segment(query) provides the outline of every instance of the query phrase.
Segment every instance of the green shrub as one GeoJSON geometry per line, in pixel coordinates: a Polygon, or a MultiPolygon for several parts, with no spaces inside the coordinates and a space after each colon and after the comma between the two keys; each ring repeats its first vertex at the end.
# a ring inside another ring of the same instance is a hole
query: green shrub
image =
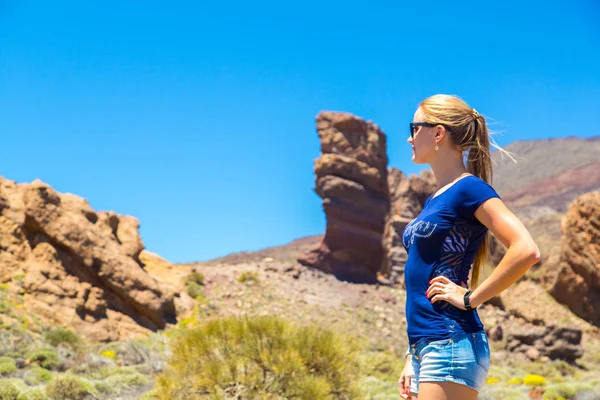
{"type": "Polygon", "coordinates": [[[36,388],[32,389],[30,389],[20,394],[19,400],[47,400],[48,398],[44,392],[40,389],[36,388]]]}
{"type": "Polygon", "coordinates": [[[166,338],[159,335],[153,335],[144,339],[131,339],[124,342],[114,343],[110,345],[103,347],[104,350],[115,351],[117,359],[121,365],[128,366],[142,364],[147,365],[155,371],[157,367],[162,367],[166,361],[167,351],[167,342],[166,338]]]}
{"type": "Polygon", "coordinates": [[[16,379],[2,379],[0,382],[0,400],[47,400],[47,397],[40,388],[28,388],[23,381],[16,379]]]}
{"type": "Polygon", "coordinates": [[[247,271],[241,274],[237,277],[237,281],[241,283],[246,283],[246,282],[254,284],[259,282],[259,278],[257,272],[247,271]]]}
{"type": "Polygon", "coordinates": [[[111,383],[103,381],[99,381],[94,383],[94,387],[97,392],[101,394],[107,395],[111,395],[118,394],[119,392],[118,388],[113,387],[111,383]]]}
{"type": "Polygon", "coordinates": [[[54,378],[45,388],[46,393],[49,398],[53,400],[83,400],[90,394],[95,394],[95,391],[91,384],[78,377],[70,375],[61,375],[54,378]]]}
{"type": "Polygon", "coordinates": [[[275,317],[268,316],[251,318],[235,317],[211,320],[198,327],[174,332],[171,344],[171,358],[166,372],[159,376],[156,383],[156,393],[159,399],[181,399],[196,398],[200,395],[251,398],[267,398],[275,395],[288,398],[317,400],[324,399],[355,399],[358,395],[355,384],[358,372],[357,347],[354,340],[339,335],[332,331],[314,326],[298,327],[275,317]]]}
{"type": "Polygon", "coordinates": [[[561,398],[565,398],[570,399],[574,398],[578,392],[588,390],[593,390],[594,388],[590,385],[580,382],[561,383],[547,387],[544,394],[546,398],[554,400],[561,398]]]}
{"type": "Polygon", "coordinates": [[[4,379],[0,379],[0,400],[19,400],[20,391],[13,382],[4,379]]]}
{"type": "Polygon", "coordinates": [[[144,375],[149,375],[153,373],[154,372],[151,366],[146,364],[139,364],[132,367],[138,372],[144,375]]]}
{"type": "Polygon", "coordinates": [[[360,361],[360,371],[362,376],[372,376],[385,381],[390,381],[395,383],[400,375],[404,366],[404,361],[393,355],[385,352],[370,352],[361,356],[360,361]]]}
{"type": "MultiPolygon", "coordinates": [[[[507,370],[501,366],[492,364],[488,372],[488,378],[493,377],[499,379],[497,380],[503,382],[509,380],[516,374],[509,372],[511,371],[507,370]]],[[[521,374],[520,372],[519,375],[521,374]]]]}
{"type": "Polygon", "coordinates": [[[0,300],[0,313],[10,315],[12,310],[14,306],[12,303],[13,302],[8,301],[0,300]]]}
{"type": "Polygon", "coordinates": [[[4,357],[0,357],[0,376],[6,376],[18,370],[16,365],[16,361],[13,359],[9,357],[3,356],[4,357]]]}
{"type": "Polygon", "coordinates": [[[70,346],[73,348],[77,348],[81,344],[82,340],[76,333],[71,330],[60,327],[56,327],[51,329],[44,334],[44,340],[48,343],[53,346],[57,346],[62,343],[70,346]]]}
{"type": "Polygon", "coordinates": [[[158,396],[156,394],[155,390],[151,390],[151,391],[145,393],[140,396],[137,400],[158,400],[158,396]]]}
{"type": "Polygon", "coordinates": [[[198,285],[203,286],[205,278],[204,275],[198,272],[193,272],[188,275],[187,276],[184,281],[186,285],[191,282],[195,283],[198,285]]]}
{"type": "Polygon", "coordinates": [[[565,376],[573,376],[576,372],[576,368],[564,361],[558,360],[554,360],[547,362],[539,362],[541,361],[527,363],[523,367],[524,371],[529,374],[536,374],[544,377],[548,379],[565,376]]]}
{"type": "Polygon", "coordinates": [[[491,386],[484,386],[481,391],[477,399],[480,400],[525,400],[529,399],[529,396],[519,388],[515,387],[506,387],[502,385],[495,385],[491,386]]]}
{"type": "Polygon", "coordinates": [[[112,398],[124,391],[149,384],[152,380],[139,372],[133,367],[124,367],[120,368],[114,367],[106,367],[98,370],[89,377],[96,380],[93,385],[96,392],[105,395],[114,395],[108,398],[112,398]]]}
{"type": "Polygon", "coordinates": [[[30,363],[36,363],[40,366],[46,369],[51,370],[57,370],[63,367],[63,362],[59,358],[57,354],[53,349],[47,348],[40,348],[35,350],[28,354],[27,358],[30,363]]]}
{"type": "Polygon", "coordinates": [[[53,377],[53,373],[44,368],[38,366],[34,366],[26,371],[23,378],[26,383],[33,386],[42,384],[50,381],[53,377]]]}
{"type": "Polygon", "coordinates": [[[65,371],[65,374],[74,375],[84,378],[88,379],[97,380],[101,380],[109,375],[110,367],[102,365],[83,363],[84,364],[77,365],[65,371]]]}
{"type": "Polygon", "coordinates": [[[194,282],[189,282],[187,283],[186,284],[186,291],[190,297],[194,298],[195,299],[204,297],[204,292],[203,287],[198,284],[194,282]]]}
{"type": "Polygon", "coordinates": [[[11,374],[12,373],[17,371],[18,369],[16,366],[16,362],[15,364],[13,360],[13,363],[6,362],[2,363],[0,363],[0,376],[6,376],[11,374]]]}
{"type": "Polygon", "coordinates": [[[133,368],[129,367],[130,368],[125,367],[116,370],[109,376],[104,380],[108,383],[115,388],[124,390],[146,385],[150,383],[149,378],[140,373],[133,368]]]}
{"type": "Polygon", "coordinates": [[[374,376],[363,377],[360,380],[360,385],[361,391],[364,395],[364,400],[378,400],[391,399],[395,400],[399,399],[398,392],[398,376],[392,381],[386,380],[382,380],[374,376]]]}

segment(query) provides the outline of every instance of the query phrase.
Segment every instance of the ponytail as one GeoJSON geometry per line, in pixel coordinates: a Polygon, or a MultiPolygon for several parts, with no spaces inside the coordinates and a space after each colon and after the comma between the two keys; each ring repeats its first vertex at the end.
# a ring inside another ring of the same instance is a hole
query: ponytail
{"type": "Polygon", "coordinates": [[[467,133],[471,138],[470,146],[467,161],[467,168],[469,172],[490,184],[492,183],[492,161],[490,151],[490,140],[486,122],[483,116],[479,115],[476,110],[473,110],[473,120],[467,129],[467,133]]]}
{"type": "MultiPolygon", "coordinates": [[[[473,120],[470,128],[472,136],[472,140],[467,159],[467,168],[469,172],[491,185],[493,172],[491,155],[489,151],[490,145],[489,133],[487,127],[484,117],[480,116],[474,108],[473,111],[473,120]]],[[[491,265],[491,240],[490,233],[487,233],[476,254],[474,259],[471,280],[471,288],[474,289],[478,286],[480,274],[482,270],[491,265]]]]}

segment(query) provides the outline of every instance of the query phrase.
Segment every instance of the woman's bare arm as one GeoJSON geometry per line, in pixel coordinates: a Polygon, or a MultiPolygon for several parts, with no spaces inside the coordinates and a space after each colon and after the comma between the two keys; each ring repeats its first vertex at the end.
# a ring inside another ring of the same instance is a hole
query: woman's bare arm
{"type": "Polygon", "coordinates": [[[506,254],[489,277],[478,286],[469,297],[471,305],[475,307],[499,294],[514,283],[532,266],[540,260],[540,251],[525,226],[504,204],[500,199],[492,198],[481,205],[475,212],[475,217],[493,233],[496,237],[507,249],[506,254]]]}

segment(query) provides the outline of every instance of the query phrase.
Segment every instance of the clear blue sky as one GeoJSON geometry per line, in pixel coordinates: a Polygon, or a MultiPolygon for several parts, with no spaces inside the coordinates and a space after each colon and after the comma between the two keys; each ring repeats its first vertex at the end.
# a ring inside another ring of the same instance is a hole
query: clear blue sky
{"type": "Polygon", "coordinates": [[[495,140],[504,145],[516,140],[574,135],[589,137],[600,134],[600,7],[598,1],[370,1],[262,1],[184,2],[144,1],[38,1],[0,0],[0,176],[25,183],[38,178],[60,191],[83,195],[95,209],[134,215],[140,219],[142,237],[148,249],[176,262],[203,260],[237,251],[263,248],[324,231],[325,222],[320,199],[314,192],[313,160],[320,155],[314,120],[320,110],[347,111],[377,122],[388,135],[390,165],[409,173],[423,169],[411,164],[407,125],[419,100],[436,93],[457,94],[495,121],[505,134],[495,140]]]}

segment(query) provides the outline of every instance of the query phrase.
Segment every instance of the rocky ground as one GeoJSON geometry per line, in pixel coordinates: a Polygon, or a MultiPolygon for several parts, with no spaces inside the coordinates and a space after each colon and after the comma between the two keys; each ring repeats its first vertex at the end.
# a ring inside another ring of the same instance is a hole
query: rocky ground
{"type": "MultiPolygon", "coordinates": [[[[233,314],[254,315],[277,315],[301,323],[315,322],[363,339],[367,349],[395,355],[399,366],[407,343],[404,310],[405,293],[403,289],[380,285],[346,283],[320,271],[303,267],[288,259],[288,249],[284,246],[262,251],[263,259],[257,261],[252,253],[232,255],[227,258],[233,263],[225,263],[223,259],[205,263],[198,263],[177,268],[189,268],[202,273],[206,278],[205,297],[201,302],[203,312],[197,312],[201,317],[233,314]]],[[[600,387],[600,330],[574,315],[554,300],[535,282],[525,279],[502,296],[503,309],[490,305],[480,307],[480,314],[492,341],[493,352],[489,383],[484,393],[491,395],[509,388],[511,398],[527,398],[528,385],[508,384],[513,377],[521,381],[529,374],[539,374],[558,385],[580,387],[600,387]],[[517,350],[518,345],[545,339],[564,349],[564,355],[580,352],[581,357],[570,364],[548,358],[543,351],[550,346],[533,346],[517,350]],[[558,322],[561,326],[582,329],[582,346],[570,345],[561,332],[551,332],[558,322]]],[[[371,397],[376,398],[396,398],[392,382],[387,382],[384,389],[377,385],[388,397],[371,397]]]]}

